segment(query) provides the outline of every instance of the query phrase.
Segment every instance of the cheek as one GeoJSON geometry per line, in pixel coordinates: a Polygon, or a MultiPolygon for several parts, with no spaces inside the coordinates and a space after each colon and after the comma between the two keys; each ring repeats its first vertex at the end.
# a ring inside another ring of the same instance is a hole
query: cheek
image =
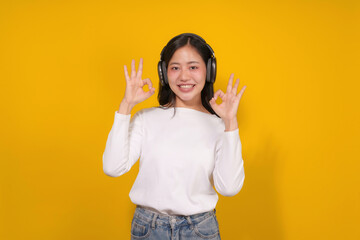
{"type": "Polygon", "coordinates": [[[176,71],[170,70],[171,71],[167,71],[167,76],[169,80],[169,81],[173,79],[176,79],[177,75],[178,75],[176,71]]]}
{"type": "Polygon", "coordinates": [[[176,80],[177,78],[174,74],[173,72],[172,74],[170,73],[167,74],[168,78],[168,81],[170,88],[174,91],[177,86],[176,85],[176,80]]]}
{"type": "Polygon", "coordinates": [[[206,78],[206,69],[201,71],[200,70],[197,74],[197,77],[201,83],[205,84],[206,78]]]}

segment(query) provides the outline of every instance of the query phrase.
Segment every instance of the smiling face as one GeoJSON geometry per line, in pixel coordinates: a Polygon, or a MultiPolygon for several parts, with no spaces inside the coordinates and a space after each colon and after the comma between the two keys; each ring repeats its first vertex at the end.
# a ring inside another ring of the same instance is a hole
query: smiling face
{"type": "Polygon", "coordinates": [[[175,107],[187,107],[195,109],[202,109],[201,96],[201,92],[204,87],[205,83],[206,75],[206,67],[205,63],[200,55],[195,48],[190,45],[186,45],[176,50],[169,62],[167,70],[167,74],[169,85],[171,89],[176,95],[175,107]]]}

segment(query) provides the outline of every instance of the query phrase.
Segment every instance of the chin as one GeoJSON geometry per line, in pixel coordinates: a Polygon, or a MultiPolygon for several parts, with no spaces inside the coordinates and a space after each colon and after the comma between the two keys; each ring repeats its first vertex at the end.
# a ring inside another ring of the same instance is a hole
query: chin
{"type": "MultiPolygon", "coordinates": [[[[182,93],[176,93],[178,99],[185,103],[186,102],[191,102],[196,101],[194,100],[198,98],[197,97],[193,95],[189,96],[188,94],[187,96],[182,93]]],[[[201,94],[200,96],[200,102],[201,100],[201,94]]]]}
{"type": "Polygon", "coordinates": [[[185,103],[188,102],[190,103],[195,101],[199,98],[201,102],[201,90],[200,92],[198,88],[200,86],[195,85],[193,89],[192,90],[188,92],[184,92],[180,90],[178,86],[176,85],[174,90],[172,86],[171,88],[179,100],[185,103]]]}

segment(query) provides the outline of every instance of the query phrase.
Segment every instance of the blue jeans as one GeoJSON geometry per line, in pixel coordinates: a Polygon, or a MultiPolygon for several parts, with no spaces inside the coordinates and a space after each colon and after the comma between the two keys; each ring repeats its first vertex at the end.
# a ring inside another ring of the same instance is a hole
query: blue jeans
{"type": "Polygon", "coordinates": [[[190,216],[168,215],[160,214],[150,210],[137,206],[132,220],[131,229],[131,239],[162,240],[198,240],[202,239],[215,240],[220,240],[219,225],[215,214],[217,210],[191,215],[190,216]]]}

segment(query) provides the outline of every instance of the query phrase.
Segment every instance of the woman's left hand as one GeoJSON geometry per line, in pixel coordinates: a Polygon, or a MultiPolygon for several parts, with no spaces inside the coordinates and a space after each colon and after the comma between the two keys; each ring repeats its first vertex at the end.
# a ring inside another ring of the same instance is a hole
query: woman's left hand
{"type": "Polygon", "coordinates": [[[232,86],[234,75],[235,74],[231,74],[227,87],[227,90],[225,94],[220,90],[216,91],[213,98],[209,102],[213,110],[223,119],[225,123],[228,122],[233,121],[236,119],[239,103],[244,91],[245,91],[246,85],[242,88],[238,94],[237,95],[237,91],[239,83],[239,79],[236,79],[236,81],[234,87],[232,86]],[[222,104],[218,104],[217,105],[216,100],[219,96],[222,100],[222,104]]]}

